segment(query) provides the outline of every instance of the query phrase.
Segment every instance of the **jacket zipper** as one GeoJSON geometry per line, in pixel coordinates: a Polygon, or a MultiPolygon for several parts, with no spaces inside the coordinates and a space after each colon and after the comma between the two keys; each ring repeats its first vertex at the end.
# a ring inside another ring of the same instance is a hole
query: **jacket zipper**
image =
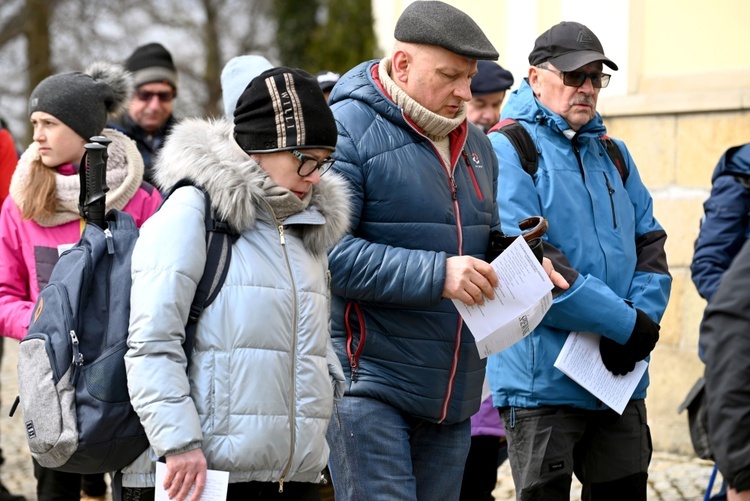
{"type": "MultiPolygon", "coordinates": [[[[452,169],[447,166],[439,152],[433,143],[420,131],[412,126],[415,131],[423,137],[428,140],[441,164],[448,175],[450,188],[456,217],[457,237],[458,242],[457,256],[463,255],[463,239],[460,208],[457,199],[457,191],[458,187],[455,178],[455,164],[452,169]]],[[[445,396],[443,402],[441,415],[438,420],[438,423],[443,422],[446,417],[455,381],[458,363],[460,342],[461,340],[462,320],[459,315],[454,346],[454,350],[451,370],[445,396]]],[[[405,121],[410,124],[412,123],[402,110],[402,115],[405,121]]],[[[462,151],[466,144],[467,133],[460,147],[462,151]]]]}
{"type": "MultiPolygon", "coordinates": [[[[457,371],[463,321],[459,315],[454,343],[452,364],[446,390],[438,423],[442,423],[446,419],[454,385],[457,371]]],[[[458,239],[458,243],[457,256],[463,255],[463,238],[460,207],[457,198],[457,193],[458,187],[455,178],[455,165],[451,168],[445,164],[439,152],[437,151],[432,142],[430,142],[434,149],[437,157],[445,169],[449,176],[451,192],[456,218],[456,223],[458,239]]],[[[461,146],[462,152],[465,145],[465,141],[461,146]]]]}
{"type": "Polygon", "coordinates": [[[614,196],[615,190],[611,185],[607,175],[603,172],[604,177],[606,185],[608,190],[611,208],[612,213],[613,227],[617,229],[617,222],[615,208],[614,196]]]}
{"type": "Polygon", "coordinates": [[[270,205],[266,201],[270,213],[273,218],[279,233],[279,242],[281,246],[289,275],[293,294],[293,340],[291,352],[290,377],[291,386],[290,391],[290,439],[289,458],[279,480],[279,493],[283,493],[285,478],[291,468],[295,450],[296,432],[295,420],[296,410],[295,402],[296,386],[296,380],[294,372],[294,359],[296,358],[298,335],[297,329],[298,319],[297,315],[298,307],[298,297],[296,286],[286,244],[283,225],[279,223],[270,205]]]}

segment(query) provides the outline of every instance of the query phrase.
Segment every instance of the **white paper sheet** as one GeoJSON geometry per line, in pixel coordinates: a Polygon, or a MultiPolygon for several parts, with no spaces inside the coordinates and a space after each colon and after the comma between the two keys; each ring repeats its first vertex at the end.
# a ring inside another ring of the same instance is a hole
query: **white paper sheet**
{"type": "Polygon", "coordinates": [[[612,409],[621,414],[632,396],[648,365],[646,361],[637,362],[634,370],[623,376],[617,376],[611,373],[603,364],[599,350],[599,343],[600,335],[589,332],[571,332],[568,337],[554,365],[565,374],[591,393],[612,409]]]}
{"type": "MultiPolygon", "coordinates": [[[[229,472],[214,470],[207,470],[206,484],[200,499],[202,501],[225,501],[227,496],[229,472]]],[[[166,473],[166,464],[161,462],[156,462],[155,487],[155,501],[170,501],[167,492],[163,487],[164,480],[166,473]]],[[[191,494],[193,489],[190,489],[191,494]]]]}
{"type": "Polygon", "coordinates": [[[551,292],[553,285],[546,273],[523,238],[517,238],[506,250],[491,263],[499,278],[499,283],[495,290],[495,300],[485,300],[483,305],[468,306],[455,298],[453,302],[474,337],[479,351],[480,357],[484,358],[505,349],[526,336],[538,325],[552,304],[551,292]]]}

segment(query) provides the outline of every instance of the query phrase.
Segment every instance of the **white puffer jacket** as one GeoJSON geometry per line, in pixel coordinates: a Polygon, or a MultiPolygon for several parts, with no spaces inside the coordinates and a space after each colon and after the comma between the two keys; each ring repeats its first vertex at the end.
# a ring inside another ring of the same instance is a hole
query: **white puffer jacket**
{"type": "Polygon", "coordinates": [[[241,235],[234,245],[228,276],[216,300],[203,313],[198,323],[188,377],[185,372],[184,329],[190,305],[206,259],[203,198],[198,190],[188,187],[177,190],[157,213],[144,224],[133,255],[130,328],[126,361],[130,396],[153,447],[123,471],[124,487],[153,487],[154,460],[159,456],[202,448],[210,468],[230,472],[229,482],[318,481],[329,456],[325,433],[331,414],[335,387],[342,384],[344,377],[330,341],[330,297],[326,250],[344,234],[350,218],[345,183],[336,175],[326,174],[315,188],[309,209],[286,218],[282,236],[261,189],[265,172],[237,146],[232,137],[232,125],[228,120],[212,121],[187,119],[173,129],[161,153],[156,168],[156,180],[163,189],[186,177],[205,187],[220,215],[241,235]]]}

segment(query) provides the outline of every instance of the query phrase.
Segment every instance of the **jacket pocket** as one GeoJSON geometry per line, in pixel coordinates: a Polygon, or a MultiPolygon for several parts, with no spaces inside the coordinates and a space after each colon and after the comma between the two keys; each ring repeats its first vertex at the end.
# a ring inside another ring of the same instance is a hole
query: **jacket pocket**
{"type": "Polygon", "coordinates": [[[351,371],[351,379],[354,383],[357,379],[357,372],[359,368],[359,360],[365,345],[366,335],[364,316],[359,305],[354,302],[348,302],[345,312],[346,344],[347,356],[351,371]],[[355,335],[356,325],[353,329],[351,320],[352,308],[357,317],[359,329],[359,337],[355,335]]]}

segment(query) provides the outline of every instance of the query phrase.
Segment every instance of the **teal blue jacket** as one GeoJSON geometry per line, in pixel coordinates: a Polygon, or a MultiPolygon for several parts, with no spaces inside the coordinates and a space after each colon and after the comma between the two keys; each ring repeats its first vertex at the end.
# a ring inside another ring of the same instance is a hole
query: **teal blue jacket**
{"type": "MultiPolygon", "coordinates": [[[[538,214],[548,219],[550,227],[544,238],[544,252],[572,286],[566,291],[556,290],[553,304],[540,326],[524,339],[501,353],[491,356],[488,362],[488,374],[495,406],[536,407],[542,405],[563,405],[598,410],[603,404],[553,366],[570,331],[592,331],[622,344],[628,340],[635,323],[636,308],[643,310],[653,321],[660,322],[669,298],[671,285],[664,248],[666,234],[653,215],[653,202],[625,145],[616,139],[630,171],[625,184],[599,139],[606,131],[599,113],[570,139],[563,133],[570,128],[565,120],[544,106],[536,99],[525,80],[512,95],[503,110],[503,118],[513,118],[525,126],[539,151],[539,168],[533,177],[522,169],[518,155],[505,136],[496,132],[489,135],[499,162],[498,204],[504,232],[518,234],[518,220],[538,214]]],[[[647,371],[632,398],[644,398],[649,380],[647,371]]]]}

